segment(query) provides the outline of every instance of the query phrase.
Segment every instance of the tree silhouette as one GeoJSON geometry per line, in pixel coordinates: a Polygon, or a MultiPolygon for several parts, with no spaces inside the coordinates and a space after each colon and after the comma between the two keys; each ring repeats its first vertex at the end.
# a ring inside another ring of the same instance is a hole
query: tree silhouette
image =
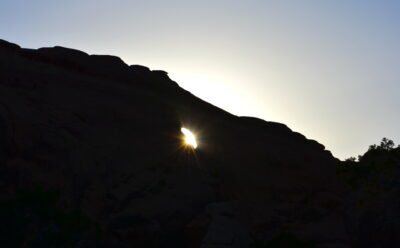
{"type": "Polygon", "coordinates": [[[387,150],[391,150],[393,149],[395,145],[393,141],[389,139],[385,138],[383,138],[380,144],[379,148],[382,149],[387,150]]]}
{"type": "MultiPolygon", "coordinates": [[[[380,145],[375,145],[377,144],[370,145],[368,151],[373,150],[384,150],[389,151],[394,149],[395,147],[395,143],[391,140],[385,137],[381,140],[380,145]]],[[[400,145],[398,146],[399,148],[400,146],[400,145]]]]}

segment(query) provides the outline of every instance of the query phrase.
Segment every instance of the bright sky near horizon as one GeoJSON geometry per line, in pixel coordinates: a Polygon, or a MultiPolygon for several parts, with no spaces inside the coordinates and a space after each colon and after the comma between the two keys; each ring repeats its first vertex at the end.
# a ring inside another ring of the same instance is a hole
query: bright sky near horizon
{"type": "Polygon", "coordinates": [[[370,144],[378,143],[383,136],[400,143],[400,1],[339,0],[333,1],[303,0],[281,1],[254,0],[180,1],[145,0],[141,1],[125,0],[71,0],[67,1],[53,0],[1,0],[0,5],[0,38],[30,48],[59,45],[74,48],[95,54],[109,54],[119,56],[128,64],[141,64],[151,68],[164,70],[181,86],[201,98],[236,115],[255,116],[266,120],[285,123],[292,129],[320,142],[337,157],[342,159],[364,153],[370,144]]]}

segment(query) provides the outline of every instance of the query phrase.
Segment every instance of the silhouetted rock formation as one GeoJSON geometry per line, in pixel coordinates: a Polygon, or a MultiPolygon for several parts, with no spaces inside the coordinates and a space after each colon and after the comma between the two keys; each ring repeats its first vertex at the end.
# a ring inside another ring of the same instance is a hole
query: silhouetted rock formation
{"type": "MultiPolygon", "coordinates": [[[[309,241],[320,247],[347,247],[349,240],[343,220],[342,187],[336,182],[336,167],[339,162],[320,144],[292,131],[285,125],[249,117],[237,117],[203,101],[181,88],[162,71],[153,71],[143,66],[125,64],[118,56],[90,55],[83,52],[61,47],[33,49],[24,49],[5,41],[0,41],[0,190],[2,199],[16,197],[17,189],[28,190],[37,187],[60,192],[60,207],[64,210],[78,209],[97,223],[108,241],[101,247],[140,247],[144,245],[155,247],[247,247],[253,242],[266,242],[283,233],[289,233],[300,239],[309,241]],[[199,146],[194,152],[182,148],[180,129],[182,124],[197,133],[199,146]]],[[[28,245],[31,237],[25,237],[28,245]]]]}

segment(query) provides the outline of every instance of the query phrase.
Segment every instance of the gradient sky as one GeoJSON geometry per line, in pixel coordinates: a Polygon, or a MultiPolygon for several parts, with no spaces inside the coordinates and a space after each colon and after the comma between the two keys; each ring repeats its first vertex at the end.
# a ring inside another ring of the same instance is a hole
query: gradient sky
{"type": "Polygon", "coordinates": [[[59,45],[76,48],[93,54],[110,54],[120,56],[127,64],[139,64],[169,72],[170,77],[195,95],[236,115],[254,116],[267,120],[285,123],[292,129],[322,143],[339,159],[364,153],[370,144],[377,143],[384,136],[400,143],[400,1],[351,1],[347,0],[325,1],[257,1],[247,0],[183,1],[83,0],[0,0],[0,38],[31,48],[59,45]]]}

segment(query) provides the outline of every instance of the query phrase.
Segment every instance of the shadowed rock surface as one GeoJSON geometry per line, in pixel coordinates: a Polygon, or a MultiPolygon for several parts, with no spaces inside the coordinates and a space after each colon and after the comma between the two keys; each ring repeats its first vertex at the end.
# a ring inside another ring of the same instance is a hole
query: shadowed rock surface
{"type": "MultiPolygon", "coordinates": [[[[0,195],[2,200],[13,199],[20,190],[30,190],[37,187],[61,193],[58,205],[64,212],[76,209],[96,223],[104,236],[95,247],[248,247],[255,242],[266,242],[283,233],[289,233],[302,240],[306,240],[319,247],[351,247],[345,224],[342,200],[343,191],[336,178],[336,169],[339,162],[319,143],[290,130],[286,125],[254,118],[234,116],[198,98],[181,88],[163,71],[153,71],[141,65],[126,65],[118,56],[90,55],[80,51],[61,47],[28,49],[0,40],[0,195]],[[180,130],[182,125],[197,133],[199,147],[194,151],[183,147],[180,130]]],[[[91,235],[77,238],[81,247],[91,247],[91,235]]],[[[29,231],[41,234],[47,224],[39,224],[29,231]]],[[[29,234],[24,247],[34,247],[29,234]]]]}

